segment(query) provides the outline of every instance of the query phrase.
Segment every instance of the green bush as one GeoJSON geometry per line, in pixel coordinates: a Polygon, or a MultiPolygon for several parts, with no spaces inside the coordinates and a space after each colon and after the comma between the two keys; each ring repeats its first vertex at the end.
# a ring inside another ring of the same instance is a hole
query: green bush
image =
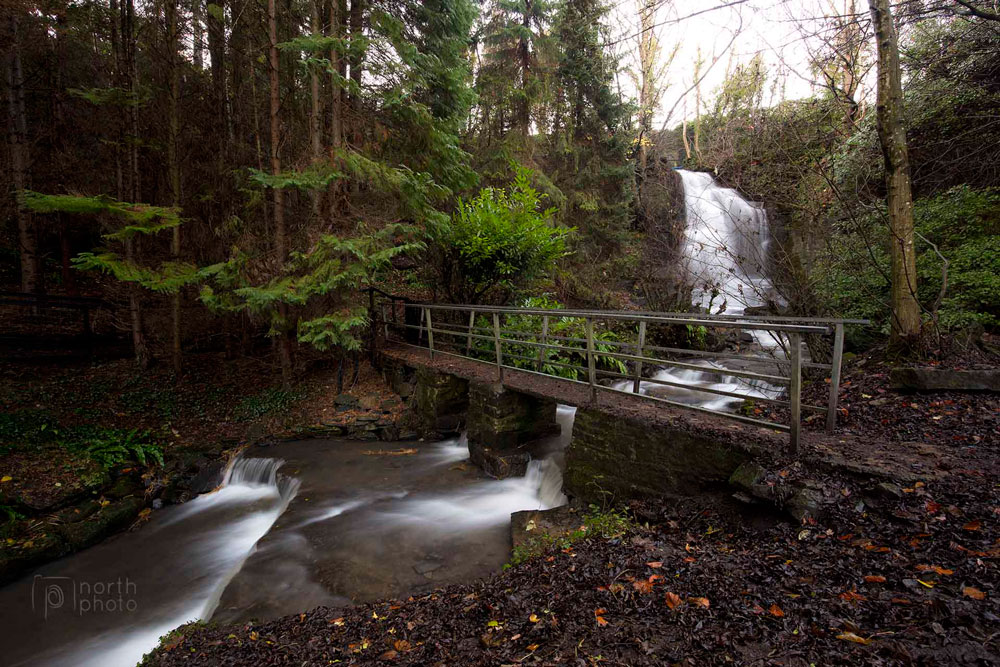
{"type": "MultiPolygon", "coordinates": [[[[542,349],[542,362],[540,372],[564,378],[585,380],[587,364],[585,320],[578,317],[562,317],[550,316],[547,342],[569,348],[561,350],[542,349]],[[563,364],[571,365],[578,368],[569,368],[563,364]],[[557,338],[567,338],[575,340],[561,340],[557,338]]],[[[621,360],[607,353],[619,352],[618,346],[613,344],[621,339],[614,330],[599,328],[599,324],[594,330],[594,346],[597,353],[595,359],[598,368],[625,374],[628,368],[621,360]]],[[[535,343],[542,343],[542,317],[535,315],[507,315],[501,317],[501,327],[504,331],[515,332],[502,335],[506,339],[514,338],[535,343]]],[[[505,341],[502,345],[505,365],[534,371],[538,370],[539,347],[505,341]]],[[[526,298],[520,305],[525,308],[557,310],[563,308],[563,304],[547,296],[526,298]]],[[[473,353],[482,360],[495,361],[494,340],[478,339],[473,344],[473,353]]],[[[481,315],[475,325],[481,329],[492,329],[492,319],[481,315]]]]}
{"type": "Polygon", "coordinates": [[[449,299],[457,303],[478,303],[487,298],[503,302],[519,288],[551,271],[558,259],[566,255],[566,241],[572,229],[554,227],[555,208],[540,209],[544,196],[530,185],[531,171],[517,166],[515,180],[509,189],[484,188],[472,201],[461,201],[449,223],[433,228],[430,233],[436,255],[435,262],[439,280],[449,299]]]}
{"type": "MultiPolygon", "coordinates": [[[[944,329],[954,329],[977,323],[989,328],[1000,327],[1000,190],[991,188],[978,190],[967,186],[958,186],[936,196],[917,200],[914,205],[919,301],[929,310],[941,292],[942,262],[932,245],[948,260],[948,286],[938,312],[939,322],[944,329]]],[[[829,251],[813,272],[819,293],[826,296],[828,309],[848,317],[868,318],[887,332],[889,321],[889,268],[888,233],[881,217],[873,214],[848,230],[842,230],[833,236],[829,251]]]]}

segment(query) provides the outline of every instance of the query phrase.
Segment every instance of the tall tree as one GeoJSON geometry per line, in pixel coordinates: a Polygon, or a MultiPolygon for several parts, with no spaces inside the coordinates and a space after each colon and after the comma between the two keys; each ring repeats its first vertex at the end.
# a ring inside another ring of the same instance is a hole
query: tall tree
{"type": "MultiPolygon", "coordinates": [[[[180,58],[179,29],[177,17],[177,0],[166,0],[164,10],[167,36],[168,89],[168,131],[167,148],[168,178],[170,186],[170,206],[179,210],[181,206],[181,174],[177,150],[179,127],[178,103],[180,95],[180,58]]],[[[171,355],[175,374],[179,378],[182,368],[181,343],[181,292],[179,288],[172,296],[171,303],[172,318],[171,355]]],[[[180,224],[172,228],[171,245],[171,254],[174,261],[179,261],[181,249],[180,224]]]]}
{"type": "Polygon", "coordinates": [[[903,116],[903,99],[897,34],[888,0],[870,0],[870,9],[877,45],[878,58],[877,127],[884,160],[890,233],[891,281],[891,343],[903,351],[913,344],[921,332],[920,307],[916,297],[917,289],[916,254],[914,244],[914,225],[909,158],[903,116]]]}
{"type": "MultiPolygon", "coordinates": [[[[269,92],[270,164],[272,176],[276,178],[281,175],[280,143],[281,139],[279,57],[278,48],[276,0],[268,0],[269,70],[269,92]]],[[[274,256],[277,271],[280,272],[288,258],[288,240],[284,212],[284,192],[282,187],[273,187],[274,256]]],[[[277,312],[278,348],[283,381],[286,386],[290,386],[292,378],[291,342],[289,337],[288,306],[281,302],[277,312]]]]}
{"type": "MultiPolygon", "coordinates": [[[[22,66],[18,12],[17,7],[12,7],[6,20],[7,44],[5,60],[8,118],[8,141],[11,169],[11,180],[16,198],[28,187],[29,155],[23,72],[22,66]]],[[[41,289],[41,269],[36,226],[31,214],[15,199],[21,275],[21,291],[34,292],[41,289]]]]}

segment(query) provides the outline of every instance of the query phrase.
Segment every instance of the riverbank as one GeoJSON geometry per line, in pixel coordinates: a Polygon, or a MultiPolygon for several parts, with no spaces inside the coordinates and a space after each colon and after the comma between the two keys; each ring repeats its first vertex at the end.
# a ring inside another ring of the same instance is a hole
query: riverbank
{"type": "Polygon", "coordinates": [[[843,481],[838,501],[822,520],[798,525],[741,507],[723,497],[634,505],[635,526],[624,534],[584,538],[567,547],[561,544],[486,581],[447,588],[425,595],[347,608],[319,608],[269,623],[212,627],[190,626],[171,634],[143,664],[161,666],[239,664],[270,665],[327,664],[588,664],[630,665],[693,664],[1000,664],[997,643],[1000,614],[996,487],[963,475],[947,481],[897,489],[867,488],[843,481]]]}
{"type": "MultiPolygon", "coordinates": [[[[988,394],[909,397],[891,390],[887,375],[857,363],[850,365],[844,399],[853,417],[843,428],[864,433],[870,417],[873,433],[890,432],[882,421],[892,415],[914,428],[948,419],[949,428],[929,441],[952,453],[931,469],[909,469],[906,482],[898,483],[840,468],[806,470],[794,461],[763,472],[757,484],[771,487],[774,498],[805,474],[823,495],[822,512],[796,523],[772,504],[731,490],[682,500],[652,500],[630,505],[631,529],[620,534],[584,536],[571,544],[556,539],[548,550],[515,566],[487,580],[441,589],[428,594],[346,608],[316,608],[269,622],[207,627],[194,624],[171,634],[147,660],[147,665],[288,664],[540,664],[929,664],[1000,664],[1000,570],[996,567],[1000,552],[998,472],[995,397],[988,394]],[[876,411],[854,410],[854,402],[877,398],[876,411]]],[[[903,444],[867,438],[871,464],[903,444]]],[[[906,429],[899,432],[913,448],[906,429]]]]}
{"type": "Polygon", "coordinates": [[[401,400],[385,386],[379,374],[363,361],[355,367],[319,366],[304,374],[291,391],[285,391],[268,360],[252,357],[228,360],[217,354],[191,354],[185,375],[177,382],[169,370],[160,366],[139,374],[133,362],[126,360],[55,367],[6,364],[0,367],[0,517],[0,584],[38,565],[94,545],[114,533],[141,525],[157,507],[185,502],[217,486],[226,461],[243,445],[266,446],[276,440],[316,433],[361,439],[415,437],[400,420],[405,411],[401,400]]]}

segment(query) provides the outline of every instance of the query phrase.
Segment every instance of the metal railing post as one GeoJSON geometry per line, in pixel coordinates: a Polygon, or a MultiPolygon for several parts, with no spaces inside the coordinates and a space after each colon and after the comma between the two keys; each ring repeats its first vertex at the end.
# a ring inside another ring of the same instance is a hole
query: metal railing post
{"type": "MultiPolygon", "coordinates": [[[[646,321],[640,321],[639,325],[638,342],[636,357],[643,357],[643,349],[645,341],[646,331],[646,321]]],[[[640,388],[642,372],[642,361],[636,361],[635,378],[634,377],[633,393],[638,394],[640,393],[640,388]]]]}
{"type": "Polygon", "coordinates": [[[472,337],[475,318],[475,310],[470,310],[466,351],[466,356],[471,356],[471,350],[473,339],[472,337]]]}
{"type": "Polygon", "coordinates": [[[386,313],[386,305],[384,302],[380,307],[380,312],[383,322],[383,332],[384,338],[387,344],[389,341],[389,322],[386,313]]]}
{"type": "Polygon", "coordinates": [[[428,341],[430,353],[430,358],[434,360],[434,344],[432,320],[430,308],[424,308],[425,312],[428,332],[428,341]]]}
{"type": "Polygon", "coordinates": [[[844,323],[836,323],[835,329],[829,393],[826,427],[826,433],[832,434],[836,426],[840,384],[844,342],[844,323]]]}
{"type": "Polygon", "coordinates": [[[495,347],[496,359],[498,374],[498,381],[503,382],[502,348],[500,334],[499,313],[495,312],[493,314],[493,326],[495,347]]]}
{"type": "Polygon", "coordinates": [[[597,399],[596,370],[596,363],[593,336],[593,324],[591,318],[587,317],[585,321],[589,383],[591,387],[591,400],[596,403],[597,399]]]}
{"type": "MultiPolygon", "coordinates": [[[[547,344],[549,324],[549,316],[543,316],[542,327],[541,343],[543,346],[547,344]]],[[[539,347],[538,354],[538,358],[536,368],[536,372],[542,373],[543,362],[546,348],[544,347],[539,347]]]]}
{"type": "Polygon", "coordinates": [[[800,436],[801,402],[801,370],[802,366],[801,351],[801,339],[799,333],[794,332],[788,334],[790,351],[789,391],[790,411],[790,421],[789,428],[790,438],[789,447],[790,453],[794,454],[798,452],[800,436]]]}

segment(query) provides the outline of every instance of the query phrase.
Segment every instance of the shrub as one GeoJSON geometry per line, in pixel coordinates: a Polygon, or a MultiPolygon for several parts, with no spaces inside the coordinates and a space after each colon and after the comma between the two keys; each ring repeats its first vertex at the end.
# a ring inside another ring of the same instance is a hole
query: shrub
{"type": "Polygon", "coordinates": [[[555,208],[540,209],[544,196],[530,185],[531,171],[517,166],[515,180],[509,189],[484,188],[472,201],[461,201],[449,223],[433,228],[430,233],[436,255],[435,262],[439,280],[449,299],[456,303],[479,303],[488,298],[494,301],[505,301],[519,288],[551,271],[558,259],[566,255],[566,241],[572,229],[554,227],[555,208]]]}

